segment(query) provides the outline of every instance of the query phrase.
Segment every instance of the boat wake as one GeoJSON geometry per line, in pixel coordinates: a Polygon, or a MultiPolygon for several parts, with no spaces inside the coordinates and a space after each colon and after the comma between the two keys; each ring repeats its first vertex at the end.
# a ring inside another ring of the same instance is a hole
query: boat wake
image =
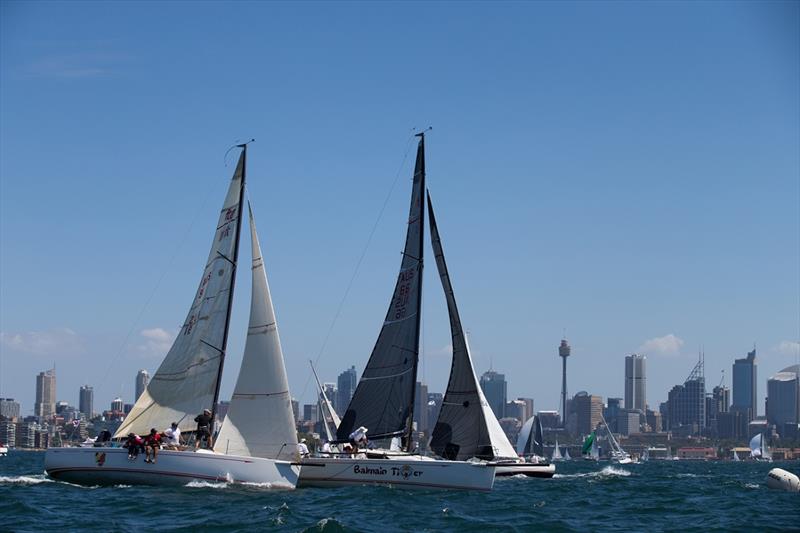
{"type": "Polygon", "coordinates": [[[18,476],[0,476],[0,484],[20,484],[31,485],[43,483],[51,483],[55,481],[47,477],[43,474],[37,475],[28,476],[24,475],[18,476]]]}
{"type": "Polygon", "coordinates": [[[627,477],[631,475],[631,472],[623,469],[611,466],[607,466],[602,469],[603,470],[590,472],[571,474],[559,474],[557,473],[552,477],[557,478],[562,478],[566,479],[571,478],[602,478],[627,477]]]}
{"type": "Polygon", "coordinates": [[[193,481],[186,484],[185,487],[196,488],[201,488],[224,489],[231,485],[227,482],[215,482],[197,481],[193,481]]]}

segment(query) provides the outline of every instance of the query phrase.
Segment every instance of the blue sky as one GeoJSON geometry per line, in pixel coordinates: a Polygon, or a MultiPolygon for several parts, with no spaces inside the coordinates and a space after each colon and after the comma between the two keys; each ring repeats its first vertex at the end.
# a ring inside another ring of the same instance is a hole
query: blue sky
{"type": "MultiPolygon", "coordinates": [[[[564,329],[574,349],[569,364],[569,390],[622,397],[624,354],[640,350],[648,355],[647,401],[654,406],[687,376],[704,345],[709,390],[755,342],[759,350],[759,394],[763,399],[767,376],[796,361],[800,328],[800,8],[797,2],[441,3],[67,3],[5,1],[0,6],[0,393],[22,400],[24,413],[32,413],[35,373],[57,364],[59,398],[76,404],[81,383],[94,385],[98,408],[119,394],[130,401],[137,369],[156,370],[194,295],[233,162],[224,153],[234,141],[255,137],[249,159],[249,192],[258,222],[293,392],[304,404],[313,398],[307,361],[319,357],[320,377],[329,382],[352,364],[362,370],[380,327],[399,265],[413,161],[411,129],[434,126],[426,144],[429,182],[463,321],[469,329],[478,373],[492,367],[508,375],[510,397],[533,396],[537,409],[556,409],[560,390],[558,344],[564,329]],[[388,202],[324,350],[322,345],[387,194],[388,202]]],[[[447,316],[433,261],[427,261],[420,373],[432,391],[443,391],[449,370],[447,316]]],[[[240,275],[222,397],[231,393],[246,330],[250,280],[240,275]]]]}

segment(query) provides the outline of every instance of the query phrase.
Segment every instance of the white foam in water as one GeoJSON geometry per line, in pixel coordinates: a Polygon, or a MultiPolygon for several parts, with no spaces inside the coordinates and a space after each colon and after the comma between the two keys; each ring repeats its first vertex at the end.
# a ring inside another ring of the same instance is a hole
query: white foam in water
{"type": "Polygon", "coordinates": [[[49,482],[53,482],[53,480],[42,475],[27,476],[21,475],[23,476],[0,476],[0,483],[17,484],[36,484],[49,482]]]}
{"type": "Polygon", "coordinates": [[[760,487],[760,485],[752,483],[747,483],[744,485],[746,488],[753,489],[759,489],[760,487]]]}
{"type": "Polygon", "coordinates": [[[617,467],[607,466],[602,469],[603,470],[590,472],[571,474],[559,474],[557,473],[552,477],[557,478],[581,478],[588,477],[592,478],[599,477],[616,477],[614,476],[625,477],[630,476],[632,472],[617,467]]]}
{"type": "Polygon", "coordinates": [[[226,482],[215,482],[197,481],[193,481],[186,484],[185,487],[198,488],[206,488],[223,489],[228,487],[230,485],[226,482]]]}

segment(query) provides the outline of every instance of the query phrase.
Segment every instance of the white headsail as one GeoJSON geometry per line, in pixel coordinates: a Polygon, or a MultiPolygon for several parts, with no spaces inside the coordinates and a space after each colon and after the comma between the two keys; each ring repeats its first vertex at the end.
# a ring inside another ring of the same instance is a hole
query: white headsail
{"type": "Polygon", "coordinates": [[[160,431],[169,427],[172,422],[177,422],[182,431],[193,430],[196,426],[193,418],[205,408],[214,408],[225,350],[229,317],[229,304],[234,284],[241,201],[244,185],[244,170],[245,150],[243,150],[232,179],[219,217],[212,246],[196,293],[186,318],[169,352],[129,414],[116,432],[115,437],[121,437],[130,432],[145,434],[153,427],[160,431]]]}
{"type": "Polygon", "coordinates": [[[296,451],[297,438],[285,366],[276,321],[255,224],[251,210],[250,215],[250,225],[252,249],[252,288],[249,326],[242,363],[227,415],[215,443],[215,450],[219,452],[247,456],[290,459],[296,451]]]}

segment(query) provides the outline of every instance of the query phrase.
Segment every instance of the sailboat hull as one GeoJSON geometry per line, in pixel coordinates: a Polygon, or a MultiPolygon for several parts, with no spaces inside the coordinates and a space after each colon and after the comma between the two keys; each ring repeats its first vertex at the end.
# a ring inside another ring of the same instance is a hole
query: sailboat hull
{"type": "Polygon", "coordinates": [[[167,485],[185,485],[191,482],[230,482],[262,485],[267,488],[292,489],[296,486],[299,474],[299,467],[289,462],[263,458],[229,455],[206,452],[160,450],[155,464],[144,463],[144,453],[133,459],[129,459],[127,450],[122,448],[95,447],[91,448],[49,448],[45,456],[45,471],[52,478],[73,483],[93,485],[124,484],[167,485]]]}
{"type": "Polygon", "coordinates": [[[358,485],[388,485],[412,489],[442,489],[491,491],[495,475],[495,467],[481,463],[471,463],[458,461],[432,460],[427,458],[410,456],[403,458],[380,459],[328,458],[309,458],[303,460],[297,487],[336,487],[358,485]]]}
{"type": "Polygon", "coordinates": [[[520,475],[524,475],[528,477],[545,478],[551,478],[554,476],[556,469],[554,464],[513,463],[508,464],[497,464],[495,471],[495,476],[500,477],[506,477],[520,475]]]}

